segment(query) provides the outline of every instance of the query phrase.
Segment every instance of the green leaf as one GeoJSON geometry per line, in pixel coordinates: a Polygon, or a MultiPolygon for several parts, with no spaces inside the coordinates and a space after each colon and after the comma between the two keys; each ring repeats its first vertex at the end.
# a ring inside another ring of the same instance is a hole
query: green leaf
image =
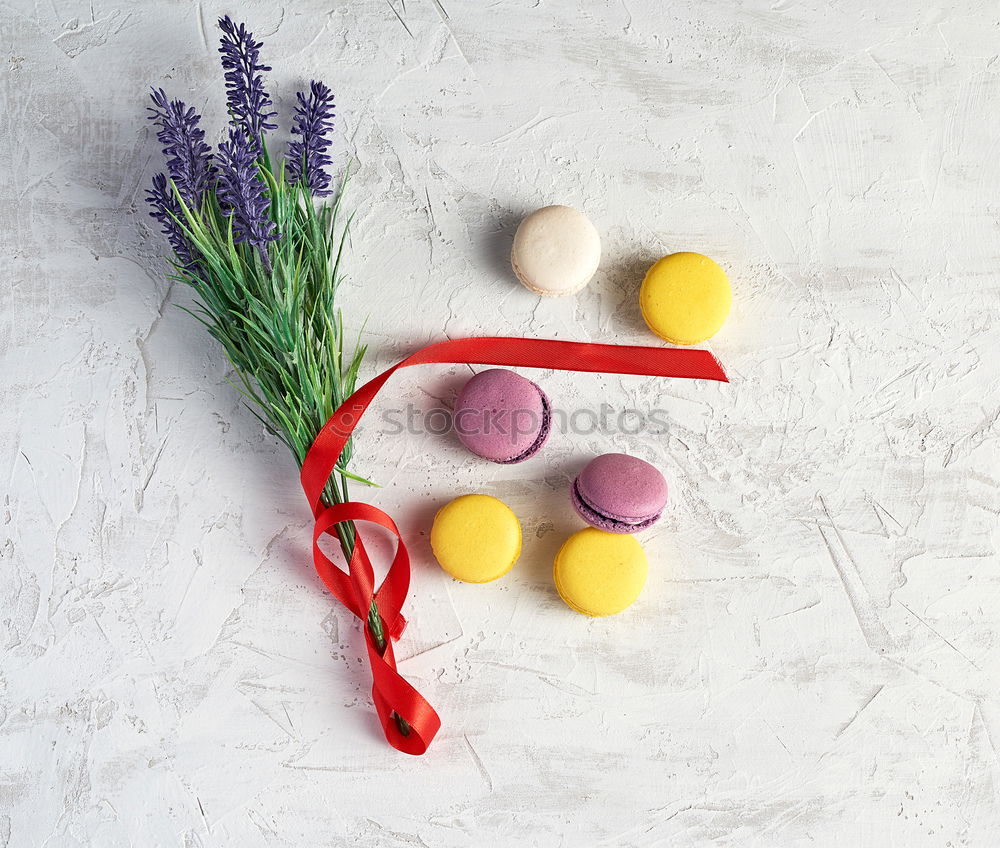
{"type": "Polygon", "coordinates": [[[371,481],[363,477],[357,475],[340,466],[336,466],[335,471],[344,477],[364,484],[372,487],[381,488],[378,484],[371,481]]]}

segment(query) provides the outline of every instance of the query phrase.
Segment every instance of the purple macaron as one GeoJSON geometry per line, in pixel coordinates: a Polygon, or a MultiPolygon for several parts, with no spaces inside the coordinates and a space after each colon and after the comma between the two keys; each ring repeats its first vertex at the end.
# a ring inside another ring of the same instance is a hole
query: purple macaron
{"type": "Polygon", "coordinates": [[[668,488],[664,477],[655,467],[640,459],[624,454],[611,453],[596,457],[584,468],[574,482],[572,489],[573,504],[580,515],[588,524],[605,531],[623,534],[632,533],[649,527],[659,518],[667,502],[668,488]]]}
{"type": "Polygon", "coordinates": [[[454,412],[454,426],[459,439],[470,451],[483,458],[502,464],[518,463],[532,457],[547,440],[551,427],[551,409],[549,399],[535,383],[507,369],[491,369],[475,375],[465,384],[456,401],[454,412]]]}

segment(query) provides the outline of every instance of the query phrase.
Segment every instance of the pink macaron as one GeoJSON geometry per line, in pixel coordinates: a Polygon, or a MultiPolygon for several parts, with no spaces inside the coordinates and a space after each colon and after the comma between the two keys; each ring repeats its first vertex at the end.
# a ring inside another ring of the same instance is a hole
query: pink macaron
{"type": "Polygon", "coordinates": [[[572,501],[578,513],[589,524],[599,529],[614,533],[632,533],[649,527],[659,518],[667,502],[668,488],[664,477],[655,467],[640,459],[624,454],[612,453],[599,456],[588,463],[575,480],[572,489],[572,501]]]}
{"type": "Polygon", "coordinates": [[[456,401],[454,412],[454,426],[459,439],[474,454],[497,463],[510,464],[521,462],[533,456],[547,440],[551,427],[551,409],[549,399],[537,384],[507,369],[491,369],[475,375],[465,384],[456,401]]]}

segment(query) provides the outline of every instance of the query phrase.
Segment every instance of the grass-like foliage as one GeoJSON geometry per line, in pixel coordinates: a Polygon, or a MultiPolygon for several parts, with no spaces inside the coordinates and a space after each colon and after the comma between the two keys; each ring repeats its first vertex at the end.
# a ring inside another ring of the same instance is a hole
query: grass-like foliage
{"type": "MultiPolygon", "coordinates": [[[[210,193],[201,210],[192,210],[177,196],[182,215],[178,221],[197,256],[194,268],[175,263],[176,277],[192,286],[199,305],[190,311],[223,346],[240,380],[239,390],[270,431],[286,444],[301,465],[316,434],[345,398],[354,391],[365,348],[359,341],[346,349],[342,312],[335,305],[341,279],[341,261],[349,227],[340,214],[344,183],[334,205],[316,206],[300,182],[291,186],[283,179],[283,166],[275,176],[265,167],[260,168],[261,179],[267,183],[272,219],[281,237],[269,246],[270,271],[265,266],[257,249],[234,242],[231,220],[222,213],[215,195],[210,193]]],[[[351,455],[347,448],[337,469],[343,477],[362,480],[346,470],[351,455]]]]}
{"type": "MultiPolygon", "coordinates": [[[[200,322],[224,349],[238,379],[231,382],[263,425],[289,448],[300,467],[316,435],[337,408],[354,392],[366,348],[359,339],[347,340],[342,311],[335,304],[342,278],[341,265],[350,222],[341,214],[346,175],[333,204],[316,205],[303,183],[288,184],[284,176],[284,163],[272,174],[266,150],[258,168],[270,199],[271,218],[280,237],[268,246],[269,271],[256,247],[234,241],[232,219],[225,215],[214,192],[208,192],[200,209],[191,209],[173,186],[179,213],[174,220],[191,248],[192,264],[175,262],[173,278],[192,287],[197,301],[194,310],[181,307],[200,322]]],[[[348,470],[353,448],[349,439],[323,497],[327,504],[349,501],[348,480],[375,485],[348,470]]],[[[346,522],[336,525],[341,546],[349,560],[354,549],[354,524],[346,522]]],[[[374,604],[368,619],[377,643],[384,647],[384,629],[374,604]]]]}

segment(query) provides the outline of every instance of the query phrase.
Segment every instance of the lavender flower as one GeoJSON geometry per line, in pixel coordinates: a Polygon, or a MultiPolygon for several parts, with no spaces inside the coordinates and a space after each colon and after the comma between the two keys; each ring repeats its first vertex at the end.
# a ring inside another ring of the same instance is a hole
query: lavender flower
{"type": "Polygon", "coordinates": [[[260,178],[257,161],[257,147],[247,135],[237,129],[230,129],[228,141],[219,145],[218,177],[216,191],[225,214],[232,218],[234,241],[240,243],[245,241],[257,248],[267,272],[272,272],[267,252],[267,243],[279,238],[269,214],[270,202],[266,194],[264,182],[260,178]]]}
{"type": "Polygon", "coordinates": [[[181,207],[173,190],[163,173],[159,173],[154,176],[151,189],[147,191],[146,201],[152,206],[151,216],[161,223],[162,232],[166,236],[176,255],[180,264],[186,269],[190,270],[195,268],[197,264],[193,254],[192,246],[183,231],[177,219],[184,220],[181,207]]]}
{"type": "Polygon", "coordinates": [[[205,132],[199,127],[200,115],[179,100],[169,101],[163,89],[153,89],[150,97],[155,106],[149,108],[150,119],[158,129],[157,136],[167,160],[168,173],[185,203],[194,209],[199,207],[202,196],[209,187],[213,171],[211,159],[211,148],[204,142],[205,132]]]}
{"type": "Polygon", "coordinates": [[[227,103],[234,124],[245,132],[253,142],[256,150],[261,143],[263,132],[277,128],[269,119],[275,116],[276,112],[264,111],[273,104],[263,86],[263,72],[270,71],[270,67],[260,63],[259,52],[262,42],[255,42],[252,35],[243,23],[236,25],[228,15],[219,20],[219,26],[224,34],[220,41],[223,67],[226,72],[227,103]]]}
{"type": "Polygon", "coordinates": [[[310,82],[310,93],[308,98],[304,92],[297,92],[298,102],[291,132],[302,139],[290,142],[286,156],[288,180],[292,184],[304,179],[306,185],[314,196],[326,196],[332,193],[328,187],[331,180],[330,175],[323,169],[333,161],[326,152],[332,142],[325,136],[332,127],[332,121],[334,116],[332,91],[323,83],[315,80],[310,82]]]}

